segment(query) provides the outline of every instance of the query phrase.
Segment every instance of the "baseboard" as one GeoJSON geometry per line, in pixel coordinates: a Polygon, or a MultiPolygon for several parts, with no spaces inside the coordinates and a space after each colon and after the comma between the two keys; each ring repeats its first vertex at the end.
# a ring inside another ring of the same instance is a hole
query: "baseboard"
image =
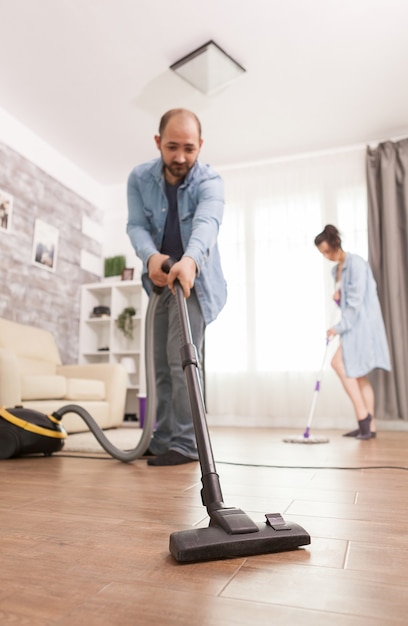
{"type": "MultiPolygon", "coordinates": [[[[303,420],[299,418],[269,417],[251,417],[223,415],[207,415],[207,421],[209,426],[229,427],[276,428],[305,429],[307,422],[307,415],[303,420]]],[[[355,422],[348,416],[343,418],[339,417],[317,418],[314,420],[312,425],[314,429],[322,430],[327,429],[329,430],[334,429],[347,430],[355,427],[355,422]]],[[[399,431],[404,432],[408,431],[408,421],[400,420],[376,420],[377,431],[399,431]]]]}

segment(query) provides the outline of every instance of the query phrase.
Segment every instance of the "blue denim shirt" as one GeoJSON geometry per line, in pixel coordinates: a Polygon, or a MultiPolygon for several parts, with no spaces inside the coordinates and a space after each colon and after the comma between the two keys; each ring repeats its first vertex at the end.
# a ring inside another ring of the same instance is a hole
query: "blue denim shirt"
{"type": "MultiPolygon", "coordinates": [[[[222,271],[217,241],[219,229],[222,221],[224,202],[224,188],[222,178],[209,166],[196,162],[178,190],[178,211],[184,255],[194,259],[197,269],[197,276],[195,282],[195,289],[206,325],[215,319],[226,302],[226,283],[222,271]]],[[[160,252],[168,209],[168,204],[164,184],[162,159],[159,158],[134,168],[128,178],[128,215],[127,232],[137,255],[143,261],[142,280],[147,292],[150,293],[152,286],[147,276],[147,264],[151,255],[160,252]]]]}

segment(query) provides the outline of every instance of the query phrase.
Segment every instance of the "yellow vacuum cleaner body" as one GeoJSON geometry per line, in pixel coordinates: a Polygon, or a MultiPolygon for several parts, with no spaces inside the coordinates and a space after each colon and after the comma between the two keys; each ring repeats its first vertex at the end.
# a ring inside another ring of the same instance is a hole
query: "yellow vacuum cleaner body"
{"type": "Polygon", "coordinates": [[[51,415],[47,415],[37,411],[20,407],[8,408],[0,407],[0,459],[6,459],[33,454],[43,454],[48,457],[54,452],[58,452],[63,448],[65,439],[68,435],[59,420],[51,415]]]}

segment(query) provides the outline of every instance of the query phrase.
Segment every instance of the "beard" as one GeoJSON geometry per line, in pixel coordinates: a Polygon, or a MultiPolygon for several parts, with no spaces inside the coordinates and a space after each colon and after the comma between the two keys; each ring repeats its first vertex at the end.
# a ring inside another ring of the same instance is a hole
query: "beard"
{"type": "Polygon", "coordinates": [[[186,163],[178,164],[173,162],[169,164],[164,162],[164,168],[168,170],[172,176],[178,179],[184,178],[188,173],[192,167],[193,167],[194,163],[190,165],[186,163]]]}

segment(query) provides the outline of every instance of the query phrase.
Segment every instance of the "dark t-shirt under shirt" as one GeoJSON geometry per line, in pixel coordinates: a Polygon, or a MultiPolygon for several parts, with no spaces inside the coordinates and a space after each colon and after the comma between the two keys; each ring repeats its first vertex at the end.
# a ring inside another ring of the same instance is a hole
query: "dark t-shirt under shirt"
{"type": "Polygon", "coordinates": [[[184,182],[182,181],[173,186],[165,180],[165,187],[168,204],[168,214],[165,224],[164,233],[161,250],[161,253],[169,255],[173,259],[180,260],[184,252],[181,238],[178,214],[177,195],[179,186],[184,182]]]}

